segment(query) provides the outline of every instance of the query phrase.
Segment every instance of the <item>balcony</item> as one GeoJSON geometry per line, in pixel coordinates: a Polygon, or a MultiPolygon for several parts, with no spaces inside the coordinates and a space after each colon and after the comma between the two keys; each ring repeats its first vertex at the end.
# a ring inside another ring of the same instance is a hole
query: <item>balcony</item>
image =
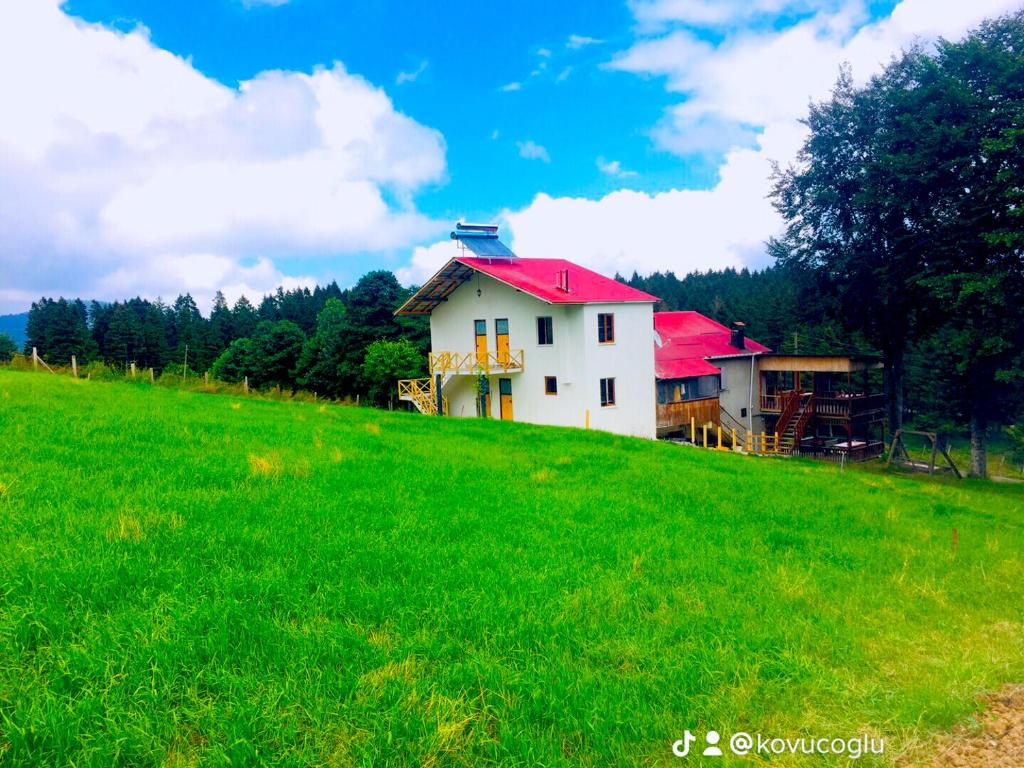
{"type": "MultiPolygon", "coordinates": [[[[832,419],[847,419],[885,414],[886,398],[884,394],[855,394],[847,395],[831,394],[827,395],[813,395],[815,416],[832,419]]],[[[772,394],[762,394],[760,402],[762,413],[781,413],[788,391],[772,394]]]]}
{"type": "Polygon", "coordinates": [[[524,351],[520,349],[506,352],[487,352],[486,355],[473,352],[462,353],[454,352],[444,352],[430,353],[429,358],[431,375],[471,375],[509,373],[518,373],[524,371],[524,351]]]}

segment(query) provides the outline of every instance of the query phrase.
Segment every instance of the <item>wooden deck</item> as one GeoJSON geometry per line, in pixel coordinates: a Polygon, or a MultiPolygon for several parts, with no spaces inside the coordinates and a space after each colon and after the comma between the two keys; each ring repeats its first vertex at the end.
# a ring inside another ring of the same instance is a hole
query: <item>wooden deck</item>
{"type": "Polygon", "coordinates": [[[719,424],[719,402],[718,397],[710,397],[657,405],[657,432],[659,436],[682,430],[689,430],[692,418],[695,422],[698,428],[705,423],[719,424]]]}

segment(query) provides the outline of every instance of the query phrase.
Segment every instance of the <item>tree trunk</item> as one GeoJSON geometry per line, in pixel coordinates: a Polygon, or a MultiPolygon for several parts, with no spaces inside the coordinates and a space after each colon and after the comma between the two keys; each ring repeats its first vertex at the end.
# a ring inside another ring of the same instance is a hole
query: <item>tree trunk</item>
{"type": "Polygon", "coordinates": [[[970,382],[971,386],[970,401],[970,439],[971,457],[969,474],[973,477],[987,478],[987,441],[989,384],[993,379],[976,363],[973,368],[970,382]]]}
{"type": "Polygon", "coordinates": [[[904,380],[904,352],[902,348],[889,350],[885,356],[884,364],[885,368],[885,387],[887,399],[888,417],[888,424],[890,435],[902,427],[904,380]]]}
{"type": "Polygon", "coordinates": [[[987,478],[987,446],[986,442],[987,420],[982,413],[972,412],[970,423],[970,446],[971,450],[970,477],[987,478]]]}

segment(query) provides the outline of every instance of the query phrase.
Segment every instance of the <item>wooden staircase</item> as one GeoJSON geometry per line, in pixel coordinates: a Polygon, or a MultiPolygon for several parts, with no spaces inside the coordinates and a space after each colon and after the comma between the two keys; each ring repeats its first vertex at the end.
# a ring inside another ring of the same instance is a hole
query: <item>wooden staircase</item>
{"type": "Polygon", "coordinates": [[[781,453],[791,455],[797,451],[803,436],[804,429],[814,413],[814,395],[794,392],[786,396],[781,414],[776,427],[779,437],[779,448],[781,453]]]}
{"type": "MultiPolygon", "coordinates": [[[[405,401],[413,403],[419,412],[428,415],[437,415],[437,400],[433,377],[418,379],[398,380],[398,387],[399,399],[405,401]]],[[[442,396],[442,406],[444,413],[448,413],[448,406],[447,399],[442,396]]]]}

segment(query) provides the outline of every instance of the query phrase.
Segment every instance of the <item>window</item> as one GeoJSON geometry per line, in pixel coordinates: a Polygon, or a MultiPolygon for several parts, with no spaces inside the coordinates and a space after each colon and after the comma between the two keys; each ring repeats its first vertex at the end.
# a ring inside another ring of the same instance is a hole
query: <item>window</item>
{"type": "Polygon", "coordinates": [[[552,317],[537,317],[537,329],[538,345],[553,345],[553,326],[552,317]]]}
{"type": "Polygon", "coordinates": [[[545,376],[544,381],[545,395],[557,395],[557,378],[553,376],[545,376]]]}
{"type": "Polygon", "coordinates": [[[615,397],[615,378],[601,378],[600,383],[601,407],[614,406],[616,402],[615,397]]]}
{"type": "Polygon", "coordinates": [[[507,318],[499,318],[495,320],[495,326],[496,334],[500,336],[503,335],[507,336],[509,333],[509,322],[507,318]]]}
{"type": "Polygon", "coordinates": [[[476,336],[478,337],[487,335],[486,322],[485,320],[474,320],[474,331],[476,336]]]}
{"type": "Polygon", "coordinates": [[[614,330],[614,314],[608,313],[599,313],[597,317],[598,319],[598,337],[599,343],[606,344],[613,343],[615,339],[614,330]]]}

